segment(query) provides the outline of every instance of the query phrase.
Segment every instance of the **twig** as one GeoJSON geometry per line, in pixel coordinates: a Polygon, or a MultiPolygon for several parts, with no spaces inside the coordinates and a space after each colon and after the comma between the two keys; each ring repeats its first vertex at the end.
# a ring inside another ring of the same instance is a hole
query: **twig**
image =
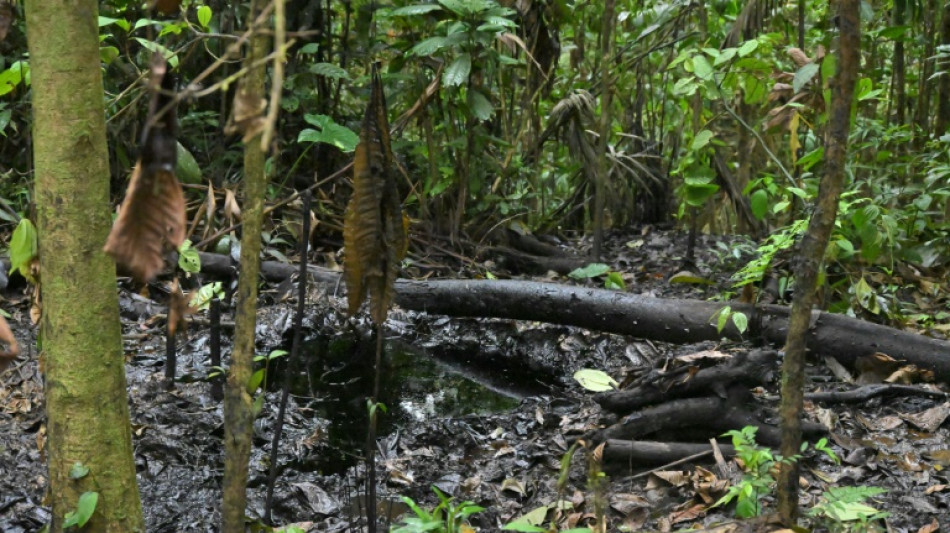
{"type": "Polygon", "coordinates": [[[284,64],[286,53],[285,42],[286,38],[285,17],[284,9],[285,5],[284,0],[274,0],[275,5],[274,42],[275,53],[271,86],[271,92],[269,105],[261,140],[261,149],[266,153],[274,136],[274,131],[278,115],[283,86],[284,64]]]}

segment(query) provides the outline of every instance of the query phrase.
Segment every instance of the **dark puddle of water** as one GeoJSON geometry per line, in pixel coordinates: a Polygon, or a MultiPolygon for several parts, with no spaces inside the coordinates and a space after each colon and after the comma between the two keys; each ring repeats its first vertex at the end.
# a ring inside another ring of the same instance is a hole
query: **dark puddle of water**
{"type": "MultiPolygon", "coordinates": [[[[319,464],[306,465],[325,474],[341,473],[358,462],[363,452],[368,423],[367,398],[372,394],[376,344],[374,338],[351,335],[318,336],[304,343],[300,357],[307,369],[295,372],[291,379],[291,393],[298,397],[313,398],[308,406],[314,410],[316,417],[327,420],[326,434],[330,453],[321,455],[319,464]]],[[[489,382],[490,371],[472,373],[457,365],[442,362],[403,342],[387,341],[384,347],[379,401],[388,409],[379,416],[377,434],[382,437],[417,421],[502,412],[515,408],[528,391],[517,391],[489,382]]],[[[274,390],[283,379],[272,379],[274,390]]]]}

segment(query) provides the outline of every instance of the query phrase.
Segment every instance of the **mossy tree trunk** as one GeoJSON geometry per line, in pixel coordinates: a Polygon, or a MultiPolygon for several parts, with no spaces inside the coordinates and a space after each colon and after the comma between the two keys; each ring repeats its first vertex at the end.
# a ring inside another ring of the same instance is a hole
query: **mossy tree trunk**
{"type": "MultiPolygon", "coordinates": [[[[221,532],[245,532],[246,491],[253,422],[251,393],[246,388],[252,374],[255,349],[255,335],[263,208],[266,179],[264,169],[265,158],[259,134],[245,142],[244,177],[243,231],[241,242],[241,270],[237,293],[234,345],[229,369],[224,403],[225,437],[225,464],[221,532]]],[[[248,102],[259,102],[264,96],[265,68],[260,66],[250,70],[240,84],[238,98],[248,102]]],[[[258,33],[253,37],[245,58],[245,65],[251,65],[268,54],[268,37],[258,33]]],[[[250,25],[258,18],[262,2],[254,0],[247,20],[250,25]]]]}
{"type": "MultiPolygon", "coordinates": [[[[839,37],[838,70],[832,82],[832,98],[829,130],[825,140],[824,174],[819,185],[818,199],[807,230],[800,244],[794,268],[795,288],[790,315],[782,371],[780,415],[782,436],[781,453],[783,457],[791,457],[799,453],[802,435],[802,422],[806,342],[821,266],[836,218],[839,199],[845,183],[845,168],[851,117],[851,108],[860,60],[860,31],[859,0],[840,0],[838,5],[839,37]]],[[[799,465],[783,463],[778,478],[778,509],[783,522],[791,526],[798,517],[799,465]]]]}
{"type": "Polygon", "coordinates": [[[114,263],[102,250],[111,225],[108,158],[103,92],[98,41],[97,4],[94,0],[77,0],[66,2],[25,2],[32,79],[35,182],[43,304],[42,325],[46,397],[52,532],[61,532],[64,513],[74,509],[82,492],[99,492],[97,509],[84,531],[101,532],[127,532],[144,531],[133,457],[114,263]],[[77,461],[90,469],[87,476],[74,481],[68,474],[77,461]]]}

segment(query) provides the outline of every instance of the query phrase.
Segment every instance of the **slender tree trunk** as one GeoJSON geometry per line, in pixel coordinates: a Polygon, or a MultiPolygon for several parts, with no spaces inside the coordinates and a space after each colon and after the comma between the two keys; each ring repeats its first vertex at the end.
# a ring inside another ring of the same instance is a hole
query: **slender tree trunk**
{"type": "Polygon", "coordinates": [[[601,42],[601,53],[602,57],[600,66],[601,82],[601,108],[600,135],[598,151],[599,160],[595,190],[593,255],[596,260],[600,261],[602,250],[605,219],[605,201],[609,170],[609,164],[607,158],[607,152],[611,127],[611,100],[612,90],[610,66],[610,58],[612,54],[613,28],[616,20],[615,11],[615,0],[605,0],[601,42]]]}
{"type": "MultiPolygon", "coordinates": [[[[805,346],[812,308],[816,300],[817,281],[823,258],[835,220],[838,202],[845,180],[845,165],[850,127],[850,112],[860,59],[860,23],[859,12],[860,0],[840,0],[838,14],[840,32],[838,71],[833,81],[830,127],[825,142],[825,173],[821,180],[816,208],[809,223],[809,227],[801,242],[798,257],[794,266],[796,288],[793,299],[783,363],[780,412],[782,432],[781,453],[785,458],[799,453],[801,439],[801,416],[803,409],[805,346]]],[[[779,512],[785,524],[792,525],[798,516],[798,494],[799,464],[783,464],[778,479],[779,512]]]]}
{"type": "Polygon", "coordinates": [[[934,56],[936,52],[936,32],[937,24],[936,20],[938,8],[937,0],[929,0],[923,10],[927,15],[923,17],[923,35],[925,44],[922,56],[920,60],[920,73],[918,83],[918,100],[916,112],[916,118],[917,130],[914,137],[914,145],[919,148],[929,139],[931,122],[930,118],[932,113],[931,104],[931,97],[935,84],[930,78],[934,72],[934,56]]]}
{"type": "MultiPolygon", "coordinates": [[[[255,335],[263,202],[266,185],[264,169],[264,155],[258,135],[245,142],[244,177],[243,233],[241,243],[241,271],[238,285],[234,343],[225,394],[225,464],[222,511],[222,532],[245,532],[246,490],[253,421],[251,393],[246,388],[252,374],[255,349],[255,335]]],[[[241,81],[238,98],[244,98],[249,102],[259,102],[264,96],[265,68],[257,66],[241,81]]],[[[268,38],[259,34],[253,37],[244,64],[249,65],[268,54],[268,38]]],[[[251,23],[256,19],[261,9],[261,1],[254,0],[247,20],[251,23]]]]}
{"type": "Polygon", "coordinates": [[[75,509],[81,493],[99,492],[97,509],[83,531],[100,532],[128,532],[145,531],[135,474],[114,264],[102,249],[111,225],[108,156],[98,40],[97,3],[92,0],[78,0],[71,2],[27,2],[25,6],[32,77],[34,158],[43,306],[42,324],[48,442],[50,491],[53,519],[50,531],[61,532],[64,514],[75,509]],[[85,477],[73,480],[68,473],[76,462],[90,469],[85,477]]]}
{"type": "MultiPolygon", "coordinates": [[[[950,73],[946,72],[939,77],[938,94],[938,106],[935,124],[935,133],[937,137],[947,134],[950,129],[950,73]]],[[[940,40],[943,46],[950,46],[950,1],[944,2],[941,24],[941,35],[940,40]]],[[[945,63],[941,70],[947,70],[947,66],[945,63]]]]}
{"type": "MultiPolygon", "coordinates": [[[[903,36],[894,42],[894,54],[892,59],[894,96],[896,113],[894,119],[894,123],[899,126],[905,124],[906,102],[906,91],[905,58],[903,36]]],[[[893,8],[892,22],[894,26],[899,26],[903,25],[906,8],[906,0],[895,0],[893,8]]]]}

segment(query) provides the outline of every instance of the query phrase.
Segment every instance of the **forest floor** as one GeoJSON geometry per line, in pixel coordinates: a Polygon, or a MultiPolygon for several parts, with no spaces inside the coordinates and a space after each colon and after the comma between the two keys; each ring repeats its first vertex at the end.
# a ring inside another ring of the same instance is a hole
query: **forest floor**
{"type": "MultiPolygon", "coordinates": [[[[433,488],[486,508],[468,519],[479,530],[492,531],[530,512],[552,519],[558,506],[563,526],[588,524],[600,502],[607,504],[608,531],[671,530],[725,525],[723,531],[775,529],[766,520],[733,522],[734,507],[709,508],[724,488],[711,457],[646,473],[656,467],[606,465],[609,482],[600,494],[588,483],[587,450],[577,451],[569,465],[566,485],[558,489],[563,459],[573,438],[602,424],[600,408],[572,377],[579,368],[601,369],[620,381],[634,369],[710,349],[731,355],[750,348],[740,343],[667,344],[557,325],[486,319],[453,319],[394,309],[387,324],[382,402],[389,407],[379,430],[380,516],[395,523],[407,509],[403,495],[430,509],[439,502],[433,488]]],[[[372,382],[373,345],[366,322],[344,317],[345,302],[334,296],[334,287],[315,285],[310,293],[301,363],[292,372],[290,401],[278,457],[281,468],[275,491],[274,521],[316,531],[356,531],[365,499],[360,496],[365,470],[359,460],[366,431],[365,398],[372,382]]],[[[164,306],[123,290],[121,297],[128,377],[138,479],[149,532],[216,532],[223,466],[222,407],[210,397],[207,326],[193,325],[179,346],[177,385],[166,391],[164,377],[165,340],[158,315],[164,306]]],[[[843,463],[809,451],[802,459],[802,503],[807,511],[828,487],[862,485],[888,489],[867,503],[891,515],[877,525],[892,531],[931,531],[950,521],[948,467],[950,444],[947,425],[921,431],[918,414],[946,417],[950,410],[943,401],[911,396],[872,399],[856,405],[808,405],[808,418],[830,427],[832,447],[843,463]]],[[[43,500],[46,481],[42,380],[34,350],[0,377],[0,532],[35,532],[51,519],[43,500]]],[[[604,262],[622,274],[628,292],[664,298],[710,298],[729,287],[728,277],[740,263],[731,251],[752,249],[747,243],[719,237],[700,236],[695,272],[712,280],[712,284],[668,283],[682,268],[685,234],[657,230],[612,235],[604,262]]],[[[263,513],[271,441],[284,363],[275,363],[262,413],[255,422],[254,450],[251,456],[248,515],[256,521],[263,513]]],[[[290,349],[293,287],[286,283],[265,289],[259,313],[258,350],[290,349]]],[[[29,302],[20,289],[7,289],[3,305],[24,347],[36,336],[29,324],[29,302]]],[[[809,364],[809,391],[848,388],[824,361],[809,364]]],[[[778,378],[754,393],[755,411],[774,424],[778,378]]],[[[547,281],[595,284],[549,274],[547,281]]],[[[765,512],[775,510],[772,496],[764,497],[765,512]]],[[[828,521],[808,524],[817,529],[828,528],[828,521]]],[[[583,252],[584,243],[572,243],[575,251],[583,252]]],[[[700,435],[699,443],[717,435],[700,435]]]]}

